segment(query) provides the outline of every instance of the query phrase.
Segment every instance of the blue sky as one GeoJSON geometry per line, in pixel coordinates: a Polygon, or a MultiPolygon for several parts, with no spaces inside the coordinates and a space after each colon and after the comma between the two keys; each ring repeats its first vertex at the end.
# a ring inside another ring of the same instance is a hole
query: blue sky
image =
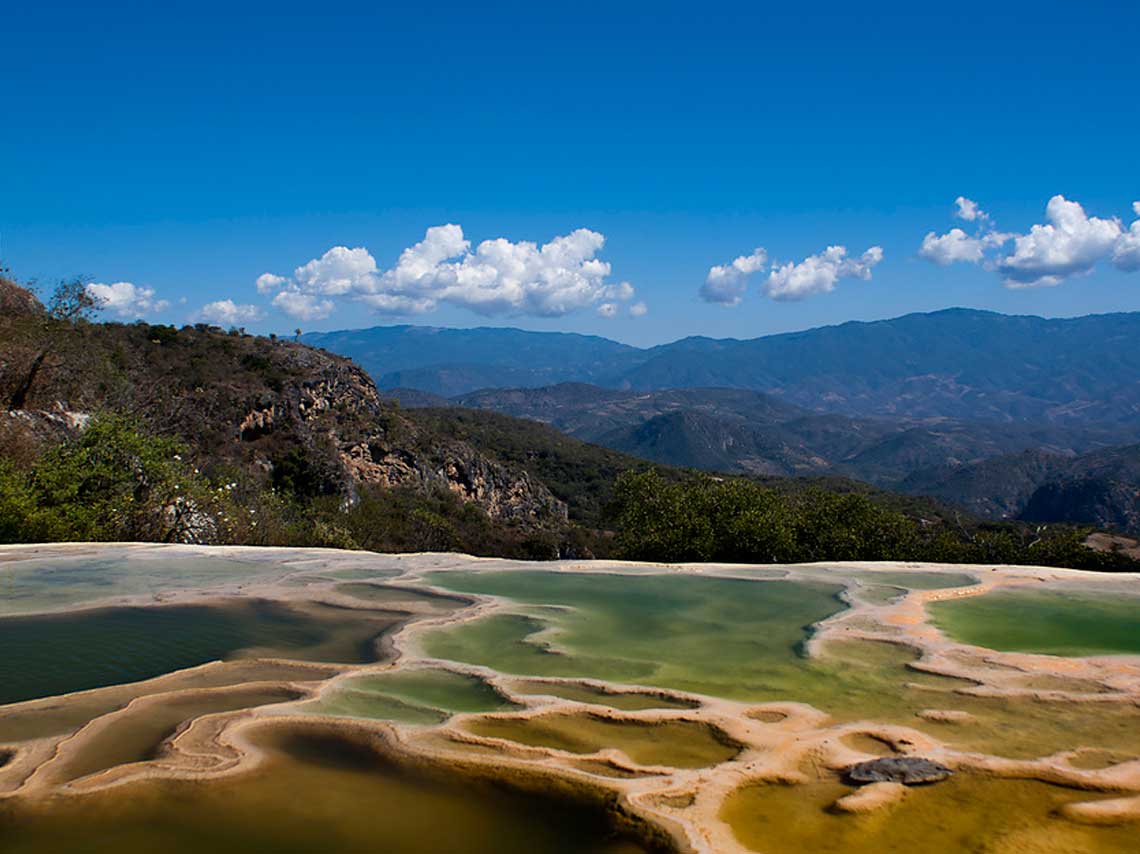
{"type": "Polygon", "coordinates": [[[958,305],[1052,316],[1140,309],[1140,273],[1126,269],[1133,201],[1140,200],[1140,6],[1123,2],[914,4],[631,4],[335,4],[324,15],[286,5],[198,4],[27,4],[6,10],[0,66],[6,127],[0,142],[0,225],[3,259],[19,279],[90,275],[97,284],[131,283],[147,319],[183,323],[208,304],[230,299],[253,330],[329,329],[408,321],[441,325],[504,325],[596,333],[643,345],[695,334],[742,337],[958,305]],[[1059,248],[1075,256],[1059,278],[1041,266],[1058,245],[1018,245],[1057,194],[1082,204],[1086,218],[1059,248]],[[879,246],[883,258],[832,282],[785,275],[791,291],[772,284],[782,263],[801,264],[831,246],[846,247],[846,263],[879,246]],[[758,248],[767,250],[763,267],[743,280],[745,296],[731,308],[699,297],[711,269],[758,248]],[[1010,235],[977,263],[935,264],[919,255],[924,235],[958,227],[968,241],[1010,235]],[[315,266],[306,279],[292,271],[337,246],[365,249],[376,270],[354,263],[351,282],[315,266]],[[471,248],[441,261],[426,244],[401,267],[400,252],[424,240],[427,228],[458,223],[471,248]],[[605,237],[604,247],[574,238],[567,270],[517,243],[544,244],[581,228],[605,237]],[[495,237],[512,242],[494,270],[476,244],[495,237]],[[958,196],[977,201],[989,220],[955,218],[958,196]],[[282,293],[303,297],[307,317],[288,316],[282,293]],[[531,288],[533,276],[547,276],[566,293],[531,288]],[[266,272],[282,278],[259,293],[254,282],[266,272]],[[1034,287],[1006,288],[1011,270],[1034,287]]]}

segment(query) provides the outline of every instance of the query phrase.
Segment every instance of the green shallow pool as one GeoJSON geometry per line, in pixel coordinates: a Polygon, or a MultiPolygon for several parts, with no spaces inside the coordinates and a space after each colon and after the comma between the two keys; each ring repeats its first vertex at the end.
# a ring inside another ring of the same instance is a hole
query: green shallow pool
{"type": "Polygon", "coordinates": [[[87,555],[80,553],[65,557],[32,557],[4,562],[0,567],[0,616],[63,609],[113,597],[144,596],[195,589],[234,582],[249,583],[274,581],[294,570],[284,561],[250,557],[246,559],[198,554],[136,555],[125,551],[121,556],[87,555]]]}
{"type": "Polygon", "coordinates": [[[426,593],[407,588],[390,585],[360,582],[337,584],[334,589],[337,593],[365,601],[377,606],[398,609],[408,606],[416,607],[427,613],[442,614],[449,613],[468,604],[466,600],[456,597],[449,597],[426,593]]]}
{"type": "Polygon", "coordinates": [[[304,713],[321,715],[381,719],[413,724],[432,724],[441,722],[455,713],[505,711],[518,708],[480,678],[444,670],[424,668],[379,673],[346,679],[328,688],[320,699],[300,706],[304,713]]]}
{"type": "Polygon", "coordinates": [[[553,696],[577,702],[606,706],[615,709],[630,711],[657,709],[692,709],[698,707],[698,703],[655,694],[613,691],[604,690],[581,683],[567,682],[522,682],[513,687],[520,694],[553,696]]]}
{"type": "Polygon", "coordinates": [[[956,641],[1002,651],[1016,651],[1068,656],[1087,656],[1109,654],[1140,654],[1140,596],[1099,594],[1071,591],[1008,589],[977,596],[932,603],[927,606],[932,623],[956,641]]]}
{"type": "Polygon", "coordinates": [[[376,660],[380,655],[376,639],[402,622],[403,615],[347,609],[309,603],[290,605],[263,600],[236,600],[214,605],[110,608],[51,615],[2,618],[0,622],[0,705],[145,679],[222,658],[281,657],[301,660],[360,663],[376,660]]]}
{"type": "Polygon", "coordinates": [[[585,714],[556,714],[530,718],[500,717],[479,719],[469,722],[466,729],[480,736],[504,739],[526,745],[546,747],[573,753],[590,754],[606,748],[616,748],[640,765],[662,765],[680,768],[695,768],[711,766],[730,760],[739,753],[741,747],[710,726],[690,721],[645,722],[628,720],[617,720],[585,714]]]}
{"type": "Polygon", "coordinates": [[[825,643],[817,659],[799,654],[810,624],[838,610],[831,585],[778,581],[737,581],[701,576],[635,576],[530,572],[451,573],[431,578],[435,584],[462,591],[512,596],[516,613],[492,615],[463,625],[429,632],[423,642],[430,655],[489,666],[519,675],[585,677],[683,690],[753,702],[806,701],[842,721],[877,720],[913,726],[965,750],[981,750],[1014,757],[1036,757],[1081,744],[1135,752],[1140,749],[1140,732],[1133,707],[1114,703],[1092,708],[1027,699],[971,697],[955,692],[974,683],[920,672],[910,667],[917,654],[905,646],[876,641],[838,640],[825,643]],[[925,721],[915,715],[925,709],[966,711],[977,718],[977,724],[955,725],[925,721]]]}
{"type": "Polygon", "coordinates": [[[176,734],[181,726],[202,716],[250,708],[297,699],[298,693],[288,688],[252,685],[185,695],[174,695],[160,698],[154,702],[136,705],[121,713],[105,727],[101,729],[77,751],[70,751],[63,761],[53,764],[49,777],[58,782],[78,779],[116,766],[153,759],[160,754],[164,742],[176,734]]]}
{"type": "Polygon", "coordinates": [[[245,854],[249,852],[367,854],[445,854],[644,854],[646,847],[616,833],[600,803],[467,778],[441,770],[413,769],[326,736],[313,733],[273,737],[270,761],[253,773],[202,783],[187,781],[149,781],[78,797],[58,798],[35,804],[0,799],[0,853],[9,854],[64,852],[71,854],[201,854],[245,854]]]}
{"type": "Polygon", "coordinates": [[[511,674],[589,678],[688,691],[746,701],[803,701],[847,719],[878,716],[910,721],[917,710],[943,703],[943,694],[970,683],[920,673],[906,668],[916,655],[906,647],[870,641],[829,643],[822,658],[807,658],[802,652],[811,625],[843,609],[835,585],[777,580],[754,581],[702,576],[639,576],[537,572],[490,572],[441,574],[431,581],[458,590],[511,597],[518,613],[494,614],[466,624],[428,632],[422,643],[431,656],[485,665],[511,674]]]}
{"type": "Polygon", "coordinates": [[[0,707],[0,745],[61,734],[77,729],[95,718],[122,708],[135,698],[166,692],[193,689],[216,689],[258,682],[306,682],[328,679],[335,675],[335,668],[321,665],[259,660],[236,660],[209,667],[186,670],[151,681],[111,686],[69,696],[64,700],[52,697],[12,706],[0,707]]]}
{"type": "Polygon", "coordinates": [[[850,573],[867,583],[891,585],[911,590],[930,590],[972,586],[977,583],[974,577],[963,573],[947,572],[925,572],[917,570],[891,571],[875,570],[850,573]]]}
{"type": "Polygon", "coordinates": [[[584,677],[681,689],[734,698],[753,699],[770,695],[782,681],[803,668],[802,647],[809,626],[841,610],[838,585],[686,576],[585,574],[522,571],[518,572],[462,572],[431,575],[430,582],[456,591],[506,596],[528,606],[554,605],[522,613],[493,616],[427,634],[423,644],[431,656],[486,665],[504,672],[525,675],[584,677]],[[558,634],[538,636],[549,628],[558,634]]]}

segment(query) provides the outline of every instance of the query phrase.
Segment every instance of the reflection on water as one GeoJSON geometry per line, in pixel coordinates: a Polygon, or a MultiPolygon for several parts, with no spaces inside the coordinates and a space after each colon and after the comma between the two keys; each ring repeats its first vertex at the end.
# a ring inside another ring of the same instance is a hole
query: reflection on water
{"type": "Polygon", "coordinates": [[[855,790],[839,782],[826,781],[801,785],[757,784],[744,786],[729,797],[720,816],[730,825],[739,841],[753,850],[773,854],[879,854],[883,852],[921,851],[925,854],[962,854],[967,851],[994,854],[1113,854],[1137,850],[1136,826],[1098,827],[1073,823],[1056,816],[1057,807],[1065,803],[1109,797],[1103,794],[1073,790],[1034,781],[1001,779],[961,772],[944,783],[909,789],[902,803],[881,812],[858,816],[829,809],[835,800],[855,790]]]}
{"type": "Polygon", "coordinates": [[[1082,745],[1140,752],[1140,736],[1135,707],[1121,703],[1083,705],[1030,698],[974,697],[955,692],[974,683],[917,671],[909,666],[918,656],[910,647],[878,641],[846,640],[825,642],[822,657],[808,658],[800,654],[808,625],[838,610],[833,586],[783,581],[744,581],[706,577],[598,575],[531,572],[459,572],[433,575],[431,581],[449,589],[511,597],[527,614],[496,614],[426,634],[424,645],[430,654],[522,675],[575,676],[683,690],[757,702],[784,700],[807,702],[843,722],[869,719],[915,726],[960,749],[1031,758],[1082,745]],[[924,709],[958,710],[975,716],[977,723],[964,725],[932,722],[916,717],[924,709]]]}
{"type": "Polygon", "coordinates": [[[254,555],[241,560],[217,555],[181,554],[166,550],[161,556],[134,556],[126,552],[109,557],[73,554],[65,557],[30,558],[6,562],[0,575],[0,616],[77,607],[86,602],[113,597],[150,596],[177,591],[196,589],[236,581],[245,583],[274,581],[292,570],[289,565],[278,560],[257,559],[254,555]]]}
{"type": "Polygon", "coordinates": [[[1121,594],[1099,594],[1076,591],[1011,589],[996,591],[979,596],[931,603],[928,607],[932,622],[956,640],[997,650],[1035,652],[1055,655],[1084,656],[1124,653],[1140,654],[1140,596],[1121,594]]]}
{"type": "Polygon", "coordinates": [[[183,605],[147,608],[131,607],[96,609],[74,613],[0,618],[0,704],[137,681],[219,659],[281,656],[297,660],[362,663],[379,659],[378,638],[403,620],[403,615],[347,609],[309,603],[287,604],[262,600],[234,600],[216,605],[183,605]]]}
{"type": "Polygon", "coordinates": [[[466,599],[419,591],[404,587],[370,583],[354,582],[335,585],[335,592],[375,604],[395,609],[411,606],[424,613],[447,614],[469,604],[466,599]]]}
{"type": "Polygon", "coordinates": [[[729,761],[742,749],[713,727],[701,723],[686,721],[669,721],[649,723],[630,720],[615,720],[591,715],[551,714],[528,718],[490,718],[473,720],[466,726],[470,731],[481,736],[506,739],[518,743],[552,748],[573,753],[590,754],[608,748],[617,748],[639,765],[684,768],[706,767],[729,761]]]}
{"type": "Polygon", "coordinates": [[[841,588],[833,584],[656,575],[641,576],[514,571],[502,572],[433,574],[428,580],[452,590],[505,596],[530,605],[558,605],[564,608],[523,615],[494,615],[456,627],[432,632],[423,639],[425,649],[432,656],[490,666],[502,672],[524,675],[583,677],[672,688],[744,700],[768,699],[803,670],[802,645],[807,637],[807,627],[843,609],[837,595],[841,588]],[[549,626],[557,627],[557,650],[549,650],[534,636],[549,626]]]}
{"type": "Polygon", "coordinates": [[[0,800],[0,853],[39,854],[54,850],[87,854],[178,854],[321,853],[354,854],[539,854],[637,854],[648,849],[616,834],[606,813],[598,805],[550,794],[526,793],[506,785],[465,778],[439,770],[414,770],[315,731],[273,737],[270,761],[253,772],[204,784],[187,781],[148,781],[80,797],[56,798],[37,805],[0,800]]]}
{"type": "Polygon", "coordinates": [[[191,689],[212,689],[252,682],[289,681],[302,682],[324,680],[335,674],[336,668],[322,665],[271,661],[247,660],[215,663],[202,668],[196,668],[145,682],[107,687],[61,698],[49,698],[0,708],[0,743],[12,743],[61,734],[76,729],[95,718],[121,708],[135,698],[158,693],[191,689]]]}
{"type": "Polygon", "coordinates": [[[304,704],[300,710],[308,714],[383,719],[412,724],[433,724],[441,722],[457,712],[487,712],[511,710],[517,707],[480,678],[438,669],[422,668],[360,676],[344,680],[327,689],[319,700],[304,704]]]}
{"type": "Polygon", "coordinates": [[[156,697],[134,705],[111,718],[77,748],[74,742],[63,746],[61,755],[50,764],[50,777],[54,783],[75,780],[116,766],[153,759],[160,753],[165,740],[176,734],[181,726],[202,716],[294,700],[299,696],[291,689],[262,685],[249,685],[231,688],[187,694],[156,697]]]}
{"type": "Polygon", "coordinates": [[[656,694],[635,692],[608,691],[582,683],[568,682],[564,683],[532,681],[518,683],[513,687],[518,693],[530,695],[547,695],[578,702],[600,705],[620,710],[633,711],[653,709],[691,709],[697,707],[697,703],[656,694]]]}

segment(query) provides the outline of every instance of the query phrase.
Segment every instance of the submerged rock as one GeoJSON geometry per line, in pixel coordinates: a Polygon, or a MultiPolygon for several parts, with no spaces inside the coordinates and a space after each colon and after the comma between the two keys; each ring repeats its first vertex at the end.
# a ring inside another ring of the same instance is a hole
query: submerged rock
{"type": "Polygon", "coordinates": [[[899,803],[906,796],[906,785],[896,782],[880,782],[867,785],[837,800],[834,804],[834,808],[839,811],[854,814],[863,814],[883,810],[899,803]]]}
{"type": "Polygon", "coordinates": [[[968,712],[956,710],[926,709],[918,712],[917,716],[924,720],[941,723],[973,723],[977,721],[976,717],[968,712]]]}
{"type": "Polygon", "coordinates": [[[954,773],[951,769],[935,761],[917,757],[885,757],[880,759],[858,763],[845,769],[844,774],[848,781],[860,785],[864,784],[890,782],[912,785],[935,783],[946,779],[954,773]]]}

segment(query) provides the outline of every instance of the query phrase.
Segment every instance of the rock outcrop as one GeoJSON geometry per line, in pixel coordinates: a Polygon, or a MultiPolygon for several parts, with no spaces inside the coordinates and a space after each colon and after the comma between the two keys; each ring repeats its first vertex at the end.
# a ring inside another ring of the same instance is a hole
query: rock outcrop
{"type": "Polygon", "coordinates": [[[843,774],[848,781],[857,784],[898,783],[905,785],[917,785],[939,782],[946,779],[954,773],[951,769],[937,762],[928,759],[916,757],[885,757],[849,766],[843,774]]]}
{"type": "Polygon", "coordinates": [[[0,278],[0,397],[7,399],[20,384],[22,406],[2,419],[5,433],[23,432],[37,444],[57,442],[83,429],[87,414],[104,410],[129,411],[156,432],[183,440],[203,467],[232,466],[270,476],[283,464],[302,470],[312,494],[341,494],[350,502],[363,486],[443,489],[484,510],[492,519],[530,527],[564,526],[567,521],[567,506],[521,468],[505,464],[467,442],[426,429],[379,395],[370,377],[350,360],[292,341],[252,336],[202,325],[177,328],[144,324],[68,324],[43,318],[44,309],[30,292],[0,278]],[[28,365],[45,350],[51,353],[31,371],[28,365]]]}

